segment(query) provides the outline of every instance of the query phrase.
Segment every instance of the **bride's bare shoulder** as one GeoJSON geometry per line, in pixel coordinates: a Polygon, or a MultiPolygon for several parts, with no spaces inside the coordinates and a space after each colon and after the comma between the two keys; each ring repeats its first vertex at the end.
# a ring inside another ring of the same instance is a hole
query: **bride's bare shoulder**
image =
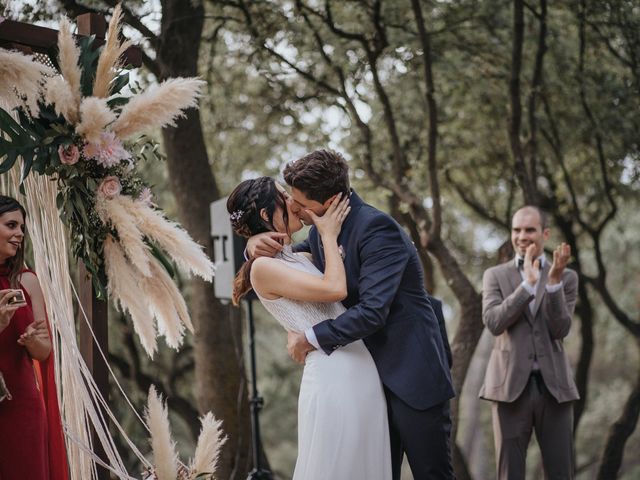
{"type": "Polygon", "coordinates": [[[288,272],[287,268],[280,259],[269,257],[260,257],[255,259],[251,267],[251,276],[252,280],[259,280],[265,278],[278,278],[288,272]]]}
{"type": "Polygon", "coordinates": [[[258,271],[266,269],[271,269],[277,266],[279,262],[277,259],[270,257],[257,257],[253,262],[251,266],[252,271],[258,271]]]}

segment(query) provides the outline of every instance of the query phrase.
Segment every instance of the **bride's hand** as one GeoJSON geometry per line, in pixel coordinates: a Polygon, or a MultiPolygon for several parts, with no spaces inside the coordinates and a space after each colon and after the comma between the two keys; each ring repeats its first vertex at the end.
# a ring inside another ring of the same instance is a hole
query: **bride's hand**
{"type": "Polygon", "coordinates": [[[322,217],[317,216],[311,210],[306,210],[323,239],[331,237],[336,238],[339,234],[344,221],[351,209],[348,196],[342,199],[342,193],[339,193],[332,201],[329,207],[322,217]]]}

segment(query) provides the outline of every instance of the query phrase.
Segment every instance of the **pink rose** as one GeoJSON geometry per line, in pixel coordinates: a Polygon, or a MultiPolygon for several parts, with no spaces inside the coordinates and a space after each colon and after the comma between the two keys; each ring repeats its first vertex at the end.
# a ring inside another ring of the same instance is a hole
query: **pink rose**
{"type": "Polygon", "coordinates": [[[121,184],[117,176],[109,176],[104,178],[104,179],[98,188],[98,194],[108,198],[112,198],[120,194],[121,190],[121,184]]]}
{"type": "Polygon", "coordinates": [[[73,144],[66,147],[61,144],[58,149],[58,153],[61,163],[67,165],[73,165],[77,163],[80,157],[80,152],[78,148],[75,144],[73,144]]]}

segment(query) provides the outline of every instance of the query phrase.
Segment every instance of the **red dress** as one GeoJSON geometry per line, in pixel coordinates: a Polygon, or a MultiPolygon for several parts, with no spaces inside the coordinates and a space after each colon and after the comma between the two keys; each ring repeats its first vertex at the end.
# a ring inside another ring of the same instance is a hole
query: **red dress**
{"type": "MultiPolygon", "coordinates": [[[[52,355],[46,360],[41,362],[33,361],[25,348],[16,342],[28,325],[34,321],[30,298],[26,290],[21,285],[28,305],[17,310],[8,325],[0,334],[0,369],[13,399],[0,402],[0,480],[65,480],[67,476],[66,458],[59,411],[55,389],[52,355]]],[[[0,289],[10,288],[6,270],[0,270],[0,289]]]]}

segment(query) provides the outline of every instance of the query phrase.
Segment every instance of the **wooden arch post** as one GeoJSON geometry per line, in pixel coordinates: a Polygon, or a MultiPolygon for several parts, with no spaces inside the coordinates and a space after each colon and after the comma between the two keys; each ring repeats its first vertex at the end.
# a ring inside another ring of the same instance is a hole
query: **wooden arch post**
{"type": "MultiPolygon", "coordinates": [[[[108,401],[109,389],[109,378],[107,366],[102,354],[108,359],[108,299],[101,300],[96,297],[92,283],[91,275],[86,269],[83,263],[79,261],[77,280],[81,311],[78,312],[77,318],[79,325],[80,351],[103,398],[108,401]]],[[[42,62],[48,62],[48,56],[57,43],[58,31],[47,28],[0,18],[0,47],[19,50],[28,54],[36,54],[42,62]]],[[[98,46],[104,43],[106,31],[106,21],[102,14],[88,13],[77,16],[78,36],[96,36],[94,45],[98,46]]],[[[125,63],[138,68],[142,63],[141,51],[136,47],[130,47],[125,53],[125,63]]],[[[104,460],[107,460],[100,442],[94,432],[93,439],[94,453],[104,460]]],[[[108,480],[110,477],[108,469],[98,467],[98,476],[99,480],[108,480]]]]}
{"type": "MultiPolygon", "coordinates": [[[[101,300],[97,298],[93,287],[91,275],[81,261],[78,264],[77,279],[78,295],[81,308],[76,316],[79,326],[79,348],[100,393],[107,402],[109,397],[109,374],[106,362],[108,358],[108,298],[101,300]]],[[[106,31],[106,25],[104,17],[98,14],[88,13],[77,16],[76,21],[79,35],[86,36],[95,35],[96,39],[104,40],[106,31]]],[[[92,435],[93,452],[102,459],[106,461],[106,455],[98,437],[93,430],[92,435]]],[[[110,478],[109,471],[98,466],[98,480],[106,480],[110,478]]],[[[99,405],[95,406],[102,411],[106,421],[105,411],[99,405]]],[[[108,431],[108,424],[104,429],[108,431]]]]}

